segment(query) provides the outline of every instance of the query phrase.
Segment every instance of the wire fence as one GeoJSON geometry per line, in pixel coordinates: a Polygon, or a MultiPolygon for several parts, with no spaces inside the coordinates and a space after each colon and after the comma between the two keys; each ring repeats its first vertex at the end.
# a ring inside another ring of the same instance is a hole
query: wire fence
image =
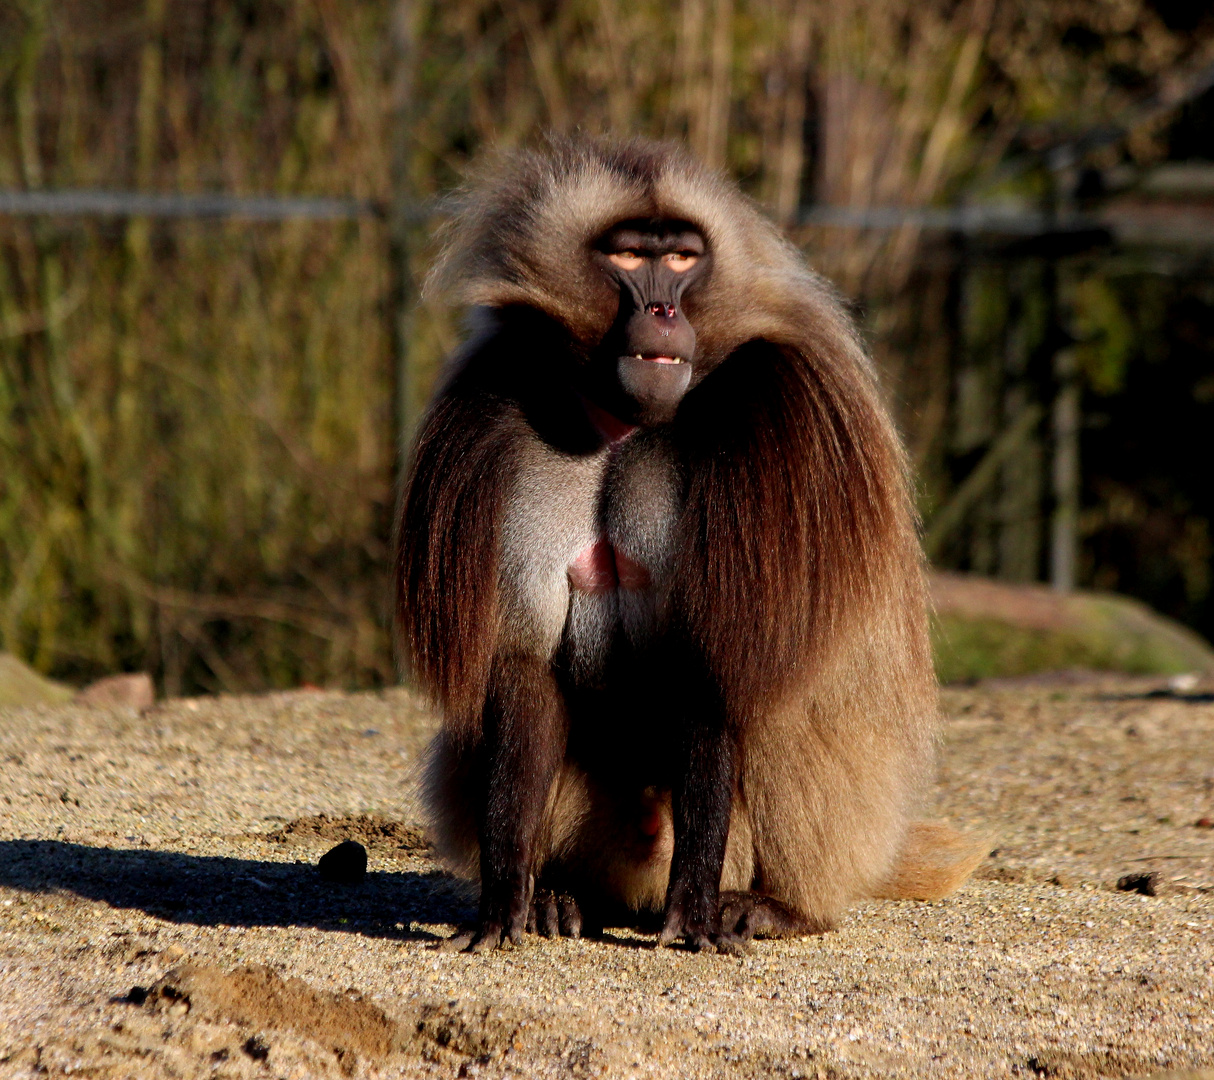
{"type": "Polygon", "coordinates": [[[249,196],[218,194],[158,194],[139,192],[94,190],[24,191],[0,191],[0,214],[13,216],[114,217],[140,217],[186,219],[233,219],[259,221],[281,221],[293,219],[324,220],[346,220],[370,215],[381,216],[383,209],[373,202],[340,198],[249,196]]]}
{"type": "MultiPolygon", "coordinates": [[[[1056,212],[994,206],[964,205],[947,207],[849,206],[813,205],[802,207],[793,220],[800,226],[878,231],[909,229],[971,237],[1000,237],[1027,238],[1054,235],[1087,236],[1093,244],[1108,242],[1193,249],[1214,249],[1214,214],[1184,206],[1163,208],[1107,208],[1095,213],[1072,211],[1056,212]]],[[[23,217],[145,218],[279,222],[291,220],[338,221],[370,217],[386,220],[394,214],[409,222],[423,222],[445,215],[441,199],[395,207],[385,201],[332,197],[302,197],[259,195],[160,193],[79,189],[75,190],[0,190],[0,215],[23,217]]]]}
{"type": "MultiPolygon", "coordinates": [[[[1106,205],[1092,211],[1067,209],[1055,211],[1008,206],[971,204],[939,207],[807,205],[799,209],[789,226],[887,233],[903,230],[952,236],[968,241],[995,240],[994,251],[1007,250],[1006,243],[1046,241],[1040,252],[1049,259],[1114,246],[1164,249],[1203,261],[1214,251],[1214,212],[1197,201],[1189,203],[1106,205]]],[[[158,193],[78,189],[74,190],[0,190],[0,217],[157,219],[255,222],[380,220],[391,226],[422,224],[445,216],[447,209],[442,199],[413,202],[347,198],[209,193],[158,193]]],[[[929,521],[925,539],[930,553],[937,553],[973,501],[982,497],[1006,456],[1040,423],[1044,411],[1035,407],[1023,413],[1033,418],[1025,425],[1011,424],[959,487],[948,504],[929,521]]],[[[416,301],[416,291],[402,281],[393,294],[393,324],[398,322],[394,360],[397,446],[406,447],[416,420],[408,308],[416,301]]],[[[388,257],[409,275],[409,251],[392,248],[388,257]]],[[[1055,493],[1056,499],[1077,502],[1078,492],[1055,493]]],[[[1061,432],[1053,432],[1054,443],[1065,441],[1061,432]]],[[[1073,549],[1073,535],[1061,546],[1073,549]]],[[[1071,477],[1068,487],[1075,488],[1079,479],[1071,477]]]]}

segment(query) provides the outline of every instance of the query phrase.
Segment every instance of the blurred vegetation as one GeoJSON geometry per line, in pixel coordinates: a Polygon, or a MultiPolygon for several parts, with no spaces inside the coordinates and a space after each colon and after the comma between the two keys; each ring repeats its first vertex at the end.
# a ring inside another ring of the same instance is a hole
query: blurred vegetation
{"type": "MultiPolygon", "coordinates": [[[[1213,33],[1191,5],[1168,0],[677,0],[493,0],[262,0],[0,0],[0,187],[350,195],[383,203],[426,200],[453,187],[482,151],[532,140],[542,130],[636,133],[686,140],[703,159],[736,175],[857,303],[907,433],[930,515],[1015,404],[979,361],[1013,336],[1027,364],[1047,346],[1041,263],[989,264],[959,282],[954,264],[912,227],[889,234],[793,227],[797,206],[816,201],[848,206],[945,204],[968,192],[1038,204],[1052,182],[1044,167],[1002,168],[1081,127],[1120,117],[1146,92],[1207,59],[1213,33]]],[[[386,574],[395,468],[392,305],[426,270],[416,248],[404,281],[391,217],[342,223],[97,222],[0,218],[0,646],[71,682],[119,669],[152,669],[168,693],[295,684],[374,685],[392,681],[386,574]]],[[[1134,385],[1136,359],[1151,346],[1145,307],[1125,303],[1125,280],[1080,269],[1064,285],[1090,391],[1113,400],[1134,385]]],[[[423,304],[407,330],[418,401],[457,334],[453,313],[423,304]]],[[[1166,123],[1147,121],[1109,153],[1143,164],[1169,153],[1166,123]]],[[[970,529],[947,559],[981,570],[982,531],[970,529]]],[[[1040,554],[1012,556],[984,568],[1006,576],[1035,577],[1040,554]]],[[[1189,572],[1190,617],[1202,617],[1210,584],[1189,572]]],[[[1197,528],[1184,542],[1208,568],[1210,535],[1197,528]]],[[[1008,504],[1032,546],[1033,515],[1008,504]]],[[[1015,465],[1040,479],[1031,452],[1015,465]]]]}

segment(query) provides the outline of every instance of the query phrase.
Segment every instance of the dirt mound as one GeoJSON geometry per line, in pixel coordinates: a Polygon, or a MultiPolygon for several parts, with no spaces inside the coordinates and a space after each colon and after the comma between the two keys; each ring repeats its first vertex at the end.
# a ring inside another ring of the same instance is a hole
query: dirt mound
{"type": "MultiPolygon", "coordinates": [[[[294,1032],[332,1050],[339,1060],[345,1060],[352,1054],[378,1059],[409,1049],[414,1033],[389,1017],[382,1009],[352,991],[343,995],[318,991],[297,977],[284,979],[267,966],[248,966],[227,973],[214,966],[185,965],[167,974],[145,994],[146,1006],[175,1015],[189,1013],[195,1017],[213,1021],[229,1021],[259,1032],[285,1030],[294,1032]]],[[[143,996],[133,992],[132,999],[143,996]]]]}
{"type": "Polygon", "coordinates": [[[406,1019],[396,1019],[352,989],[340,994],[317,990],[298,977],[283,977],[266,966],[247,966],[227,972],[216,966],[189,964],[173,970],[148,989],[133,988],[129,1000],[159,1014],[213,1024],[235,1024],[241,1029],[237,1040],[244,1054],[256,1060],[268,1060],[278,1035],[289,1032],[331,1052],[342,1072],[353,1072],[356,1061],[383,1062],[404,1056],[436,1062],[487,1060],[513,1047],[526,1022],[509,1010],[483,1003],[454,1000],[439,1004],[423,1004],[406,1019]]]}
{"type": "Polygon", "coordinates": [[[1109,1077],[1144,1077],[1148,1080],[1203,1080],[1203,1074],[1208,1075],[1206,1070],[1183,1073],[1159,1073],[1152,1070],[1154,1063],[1146,1053],[1126,1053],[1104,1050],[1077,1051],[1055,1048],[1048,1048],[1028,1057],[1026,1064],[1029,1075],[1057,1080],[1104,1080],[1109,1077]]]}
{"type": "Polygon", "coordinates": [[[127,708],[142,712],[149,710],[156,704],[155,686],[150,675],[145,672],[106,676],[90,684],[77,693],[75,699],[78,703],[105,708],[127,708]]]}
{"type": "Polygon", "coordinates": [[[469,1058],[484,1061],[515,1046],[520,1032],[528,1023],[520,1014],[500,1006],[454,1000],[446,1003],[422,1006],[414,1027],[415,1045],[423,1057],[432,1060],[454,1060],[469,1058]]]}
{"type": "Polygon", "coordinates": [[[294,819],[263,837],[277,843],[298,843],[319,840],[332,841],[355,840],[379,854],[406,853],[424,853],[430,847],[423,828],[416,824],[390,820],[375,814],[331,817],[323,813],[294,819]]]}

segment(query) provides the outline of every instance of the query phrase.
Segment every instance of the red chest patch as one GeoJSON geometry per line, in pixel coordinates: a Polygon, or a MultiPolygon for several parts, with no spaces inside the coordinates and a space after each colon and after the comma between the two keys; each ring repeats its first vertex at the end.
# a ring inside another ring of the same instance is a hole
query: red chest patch
{"type": "Polygon", "coordinates": [[[600,593],[620,588],[632,590],[643,589],[650,584],[650,576],[647,568],[623,554],[601,537],[582,551],[570,565],[568,571],[572,587],[585,592],[600,593]]]}

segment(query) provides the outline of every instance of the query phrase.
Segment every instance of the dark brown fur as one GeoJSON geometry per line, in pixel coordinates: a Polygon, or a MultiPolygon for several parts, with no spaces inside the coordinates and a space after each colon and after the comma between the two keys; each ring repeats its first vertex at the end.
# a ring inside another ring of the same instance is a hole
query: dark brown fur
{"type": "MultiPolygon", "coordinates": [[[[702,232],[712,254],[712,271],[684,304],[697,335],[697,380],[660,436],[680,481],[669,584],[663,595],[663,641],[673,662],[704,665],[707,708],[720,701],[737,761],[721,889],[762,892],[790,916],[783,924],[767,907],[751,911],[752,929],[823,930],[857,897],[897,894],[900,879],[922,894],[943,895],[970,873],[975,854],[967,849],[928,876],[907,865],[911,819],[932,769],[938,707],[926,627],[926,596],[904,457],[854,329],[832,291],[733,187],[670,146],[562,140],[548,150],[500,160],[466,191],[432,285],[451,289],[465,302],[502,313],[530,312],[527,333],[496,330],[469,346],[468,354],[489,373],[470,380],[457,373],[435,400],[420,436],[402,510],[397,568],[399,625],[406,657],[417,679],[443,709],[446,728],[433,750],[427,789],[440,846],[459,866],[475,870],[482,711],[495,662],[516,648],[503,598],[500,530],[534,433],[508,392],[494,386],[494,348],[522,348],[583,359],[602,340],[614,315],[615,296],[586,255],[592,241],[617,221],[643,218],[688,220],[702,232]]],[[[631,846],[631,793],[569,758],[552,780],[531,865],[542,880],[547,870],[629,910],[661,910],[670,875],[671,829],[679,829],[666,792],[661,829],[640,855],[631,846]]],[[[636,755],[662,752],[656,744],[631,748],[636,755]]]]}

